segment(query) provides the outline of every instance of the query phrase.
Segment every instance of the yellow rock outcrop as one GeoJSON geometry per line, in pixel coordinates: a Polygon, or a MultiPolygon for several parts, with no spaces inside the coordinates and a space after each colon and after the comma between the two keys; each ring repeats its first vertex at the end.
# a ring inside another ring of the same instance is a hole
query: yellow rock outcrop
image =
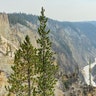
{"type": "Polygon", "coordinates": [[[8,17],[8,15],[4,13],[0,13],[0,36],[2,33],[2,36],[6,36],[7,38],[7,35],[10,30],[9,22],[8,17]]]}
{"type": "Polygon", "coordinates": [[[2,71],[0,71],[0,96],[6,96],[7,92],[5,86],[8,86],[7,79],[7,78],[4,72],[2,71]]]}

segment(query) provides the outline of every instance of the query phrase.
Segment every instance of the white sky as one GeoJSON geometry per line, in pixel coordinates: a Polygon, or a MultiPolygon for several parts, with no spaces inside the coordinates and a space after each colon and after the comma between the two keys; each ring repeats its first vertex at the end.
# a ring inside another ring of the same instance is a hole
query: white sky
{"type": "Polygon", "coordinates": [[[34,15],[40,15],[41,7],[44,6],[45,10],[46,10],[45,15],[50,18],[57,20],[64,21],[83,21],[96,20],[96,0],[0,0],[0,12],[4,12],[8,13],[19,12],[30,13],[34,15]]]}

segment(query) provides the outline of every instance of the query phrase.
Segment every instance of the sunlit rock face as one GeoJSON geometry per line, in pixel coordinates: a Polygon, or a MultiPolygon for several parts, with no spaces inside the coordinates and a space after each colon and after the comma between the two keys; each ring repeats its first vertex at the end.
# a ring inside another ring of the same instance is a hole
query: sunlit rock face
{"type": "Polygon", "coordinates": [[[1,35],[7,37],[7,36],[10,31],[9,23],[8,16],[8,15],[4,13],[0,13],[0,35],[3,34],[1,35]]]}
{"type": "Polygon", "coordinates": [[[55,86],[55,93],[54,91],[55,96],[64,96],[64,92],[60,89],[60,82],[58,80],[55,86]]]}
{"type": "MultiPolygon", "coordinates": [[[[3,71],[0,70],[0,96],[8,96],[9,92],[7,91],[6,90],[6,89],[9,85],[7,81],[8,81],[7,76],[7,74],[3,71]],[[6,88],[5,89],[5,87],[6,87],[6,88]]],[[[10,92],[10,96],[17,96],[15,94],[11,93],[10,92]]]]}
{"type": "Polygon", "coordinates": [[[9,23],[8,16],[6,13],[0,13],[0,27],[5,27],[6,25],[7,29],[9,27],[9,23]]]}
{"type": "Polygon", "coordinates": [[[0,96],[6,96],[7,92],[5,88],[5,86],[8,86],[6,74],[2,71],[0,71],[0,96]]]}

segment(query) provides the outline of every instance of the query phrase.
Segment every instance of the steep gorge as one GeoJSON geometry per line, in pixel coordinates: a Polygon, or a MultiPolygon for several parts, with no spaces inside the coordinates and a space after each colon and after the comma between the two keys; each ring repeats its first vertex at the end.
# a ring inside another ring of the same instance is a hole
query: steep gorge
{"type": "MultiPolygon", "coordinates": [[[[36,42],[37,39],[39,38],[37,32],[37,26],[38,26],[37,24],[33,24],[33,23],[26,20],[27,24],[27,26],[24,25],[19,22],[18,22],[15,24],[13,24],[10,22],[9,21],[8,15],[4,13],[0,13],[0,69],[2,73],[3,71],[3,73],[5,77],[3,78],[5,78],[3,81],[2,74],[0,75],[2,79],[0,82],[1,85],[0,86],[4,86],[8,83],[5,82],[7,78],[7,76],[9,76],[11,72],[12,72],[11,67],[13,64],[14,58],[14,54],[15,50],[19,48],[19,43],[23,41],[25,36],[28,35],[30,36],[32,44],[34,47],[38,47],[37,43],[36,42]]],[[[60,68],[60,72],[65,73],[65,72],[69,72],[69,73],[74,71],[75,66],[77,66],[75,61],[72,56],[73,55],[69,55],[67,54],[71,54],[70,48],[64,43],[64,46],[62,42],[62,46],[60,45],[60,41],[57,40],[57,36],[56,39],[53,33],[52,34],[51,32],[50,37],[53,43],[53,47],[52,45],[53,51],[57,52],[55,57],[57,63],[57,60],[60,67],[58,68],[60,68]],[[61,48],[63,47],[61,46],[65,47],[64,49],[67,49],[65,50],[64,50],[61,48]],[[67,53],[67,51],[68,49],[69,51],[69,53],[67,53]],[[73,64],[73,66],[71,65],[69,64],[73,64]],[[70,71],[67,71],[68,70],[70,71]]],[[[5,91],[5,87],[1,87],[3,88],[0,88],[0,92],[3,92],[4,89],[5,91]]],[[[4,93],[5,95],[6,93],[6,92],[4,93]]],[[[2,94],[4,94],[2,93],[0,93],[2,94]]]]}
{"type": "MultiPolygon", "coordinates": [[[[49,35],[52,42],[52,48],[53,50],[56,54],[55,58],[57,63],[58,64],[60,69],[59,74],[59,75],[63,73],[64,74],[68,74],[73,73],[77,71],[79,71],[78,68],[81,69],[89,62],[87,62],[91,57],[92,61],[96,55],[96,48],[95,43],[96,45],[94,34],[96,34],[95,29],[96,29],[95,24],[94,26],[92,22],[81,22],[83,23],[77,22],[61,22],[49,19],[47,25],[48,27],[51,31],[49,35]],[[90,38],[94,37],[94,40],[90,38]],[[88,27],[88,31],[87,29],[88,27]],[[92,33],[91,31],[92,29],[92,33]]],[[[0,70],[2,70],[6,75],[7,77],[12,72],[11,67],[12,63],[13,65],[14,58],[14,54],[15,50],[19,48],[19,43],[23,41],[25,36],[28,35],[29,35],[33,46],[36,47],[38,47],[36,41],[39,37],[37,33],[37,29],[39,25],[38,21],[37,16],[32,15],[20,14],[22,13],[10,14],[0,13],[0,70]],[[14,21],[16,22],[13,22],[14,21]]]]}
{"type": "MultiPolygon", "coordinates": [[[[86,31],[88,29],[83,27],[88,26],[90,27],[87,27],[91,30],[92,27],[92,29],[94,34],[95,27],[92,25],[92,21],[91,23],[89,22],[84,23],[76,22],[61,22],[49,19],[47,24],[48,28],[49,29],[51,30],[50,34],[50,38],[52,42],[52,45],[53,51],[57,52],[55,57],[57,60],[60,67],[60,69],[63,73],[67,73],[74,72],[74,70],[78,67],[82,68],[83,66],[87,65],[87,62],[89,58],[92,58],[92,61],[96,55],[95,56],[96,50],[96,49],[92,41],[88,36],[89,33],[91,34],[91,32],[90,30],[88,34],[86,31]]],[[[19,13],[11,14],[0,13],[0,35],[2,43],[0,46],[1,54],[6,55],[6,51],[8,51],[8,53],[11,57],[12,54],[14,58],[14,53],[16,49],[18,49],[19,45],[20,44],[18,43],[23,41],[25,36],[28,35],[30,36],[33,46],[38,47],[38,46],[36,42],[37,37],[38,39],[37,29],[39,25],[38,21],[37,16],[23,14],[19,13]],[[14,20],[14,24],[13,22],[14,20]]]]}

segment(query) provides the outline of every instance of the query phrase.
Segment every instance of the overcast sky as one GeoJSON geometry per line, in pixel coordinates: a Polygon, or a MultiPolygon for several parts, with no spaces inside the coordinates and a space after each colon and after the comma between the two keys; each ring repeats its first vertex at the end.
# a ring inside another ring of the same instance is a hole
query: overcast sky
{"type": "Polygon", "coordinates": [[[46,10],[45,15],[50,18],[57,20],[64,21],[83,21],[96,20],[96,0],[0,0],[0,12],[4,12],[8,13],[19,12],[29,13],[35,15],[40,15],[41,7],[44,6],[45,10],[46,10]]]}

